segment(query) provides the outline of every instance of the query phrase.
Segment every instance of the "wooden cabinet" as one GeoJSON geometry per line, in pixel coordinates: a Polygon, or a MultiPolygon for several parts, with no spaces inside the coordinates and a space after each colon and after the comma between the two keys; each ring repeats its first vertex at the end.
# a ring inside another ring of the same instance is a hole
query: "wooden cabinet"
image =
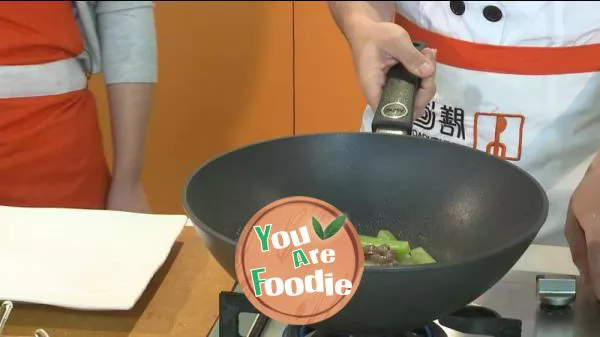
{"type": "MultiPolygon", "coordinates": [[[[356,81],[348,47],[331,18],[325,2],[285,2],[157,2],[156,13],[159,54],[159,77],[148,137],[144,181],[153,211],[163,213],[181,213],[183,188],[189,175],[204,162],[219,154],[247,144],[286,135],[338,131],[355,131],[359,129],[364,100],[356,81]]],[[[108,157],[112,154],[109,118],[102,77],[93,77],[91,88],[96,93],[108,157]]]]}

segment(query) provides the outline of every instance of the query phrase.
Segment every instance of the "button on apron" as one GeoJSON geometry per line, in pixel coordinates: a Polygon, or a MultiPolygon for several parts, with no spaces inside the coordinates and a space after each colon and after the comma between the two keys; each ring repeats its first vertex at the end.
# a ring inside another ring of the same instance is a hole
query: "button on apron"
{"type": "Polygon", "coordinates": [[[491,22],[497,22],[501,20],[503,16],[502,12],[498,7],[494,6],[486,6],[483,10],[483,14],[486,19],[491,22]]]}
{"type": "Polygon", "coordinates": [[[452,12],[456,15],[460,15],[464,14],[465,10],[465,2],[463,1],[450,1],[450,8],[452,12]]]}

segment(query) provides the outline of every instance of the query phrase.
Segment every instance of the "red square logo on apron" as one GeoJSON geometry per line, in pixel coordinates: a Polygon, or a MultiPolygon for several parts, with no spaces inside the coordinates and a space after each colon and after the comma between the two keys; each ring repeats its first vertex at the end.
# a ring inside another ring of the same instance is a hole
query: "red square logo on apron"
{"type": "Polygon", "coordinates": [[[519,161],[522,154],[522,144],[523,128],[525,119],[524,116],[516,114],[486,113],[476,112],[474,118],[474,129],[473,148],[495,156],[504,160],[519,161]],[[482,130],[486,130],[486,132],[479,132],[482,130]]]}

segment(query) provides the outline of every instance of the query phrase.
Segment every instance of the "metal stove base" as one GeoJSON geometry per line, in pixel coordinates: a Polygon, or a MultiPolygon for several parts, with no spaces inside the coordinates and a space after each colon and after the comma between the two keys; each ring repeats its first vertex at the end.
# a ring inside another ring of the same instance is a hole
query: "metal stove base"
{"type": "MultiPolygon", "coordinates": [[[[569,293],[564,288],[566,283],[540,283],[538,274],[527,272],[510,272],[498,283],[473,303],[494,311],[504,318],[521,320],[521,332],[519,337],[596,337],[600,336],[600,304],[591,297],[591,290],[577,283],[577,296],[568,308],[559,310],[546,310],[540,303],[540,295],[544,298],[553,292],[555,296],[562,296],[569,293]]],[[[261,320],[256,321],[260,315],[256,314],[242,313],[239,317],[239,335],[254,337],[282,337],[286,327],[283,323],[267,320],[264,329],[251,329],[256,324],[261,324],[261,320]],[[263,332],[258,335],[255,331],[259,330],[263,332]]],[[[500,335],[467,334],[441,326],[447,337],[502,337],[500,335]]],[[[207,337],[221,337],[219,327],[222,322],[218,319],[207,337]]],[[[241,293],[240,289],[236,286],[233,291],[241,293]]]]}
{"type": "MultiPolygon", "coordinates": [[[[238,329],[240,336],[248,336],[251,329],[258,316],[257,314],[241,313],[239,320],[239,329],[238,329]]],[[[269,320],[265,329],[268,333],[270,335],[281,337],[287,325],[281,323],[269,320]]],[[[219,320],[217,319],[211,330],[207,336],[210,337],[219,337],[219,320]]]]}

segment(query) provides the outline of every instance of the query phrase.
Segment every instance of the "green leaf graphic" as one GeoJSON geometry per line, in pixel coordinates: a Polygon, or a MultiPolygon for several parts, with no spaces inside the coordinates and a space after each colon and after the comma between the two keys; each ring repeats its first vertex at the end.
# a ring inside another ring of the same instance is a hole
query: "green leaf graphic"
{"type": "Polygon", "coordinates": [[[321,225],[318,220],[314,217],[313,216],[312,221],[313,228],[318,237],[322,240],[324,240],[324,232],[321,225]]]}
{"type": "Polygon", "coordinates": [[[346,215],[342,213],[342,215],[333,220],[325,229],[324,234],[324,239],[327,239],[332,237],[342,228],[344,223],[346,219],[346,215]]]}

